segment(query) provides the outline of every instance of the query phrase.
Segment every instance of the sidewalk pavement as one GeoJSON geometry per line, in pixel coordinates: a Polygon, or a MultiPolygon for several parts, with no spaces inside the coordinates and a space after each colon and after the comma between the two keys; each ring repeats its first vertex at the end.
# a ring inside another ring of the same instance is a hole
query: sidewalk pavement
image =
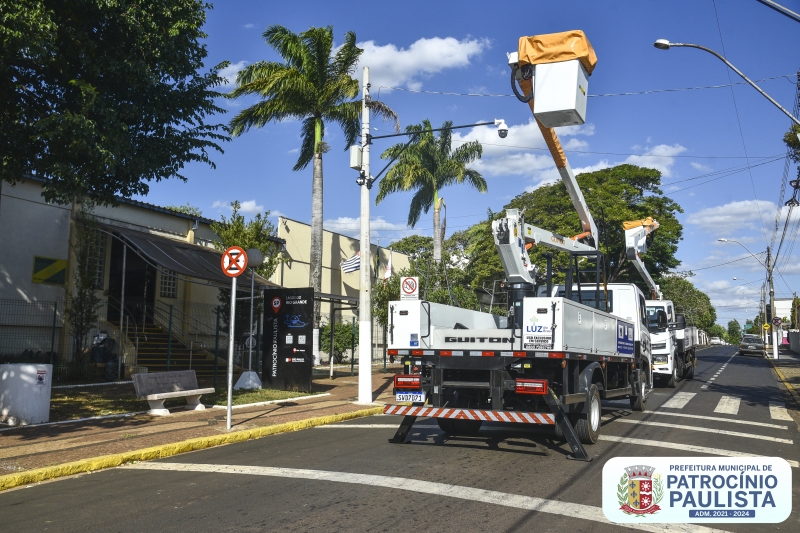
{"type": "MultiPolygon", "coordinates": [[[[237,432],[246,434],[241,440],[271,433],[268,427],[281,425],[280,431],[292,430],[292,423],[336,415],[344,417],[376,407],[356,404],[358,392],[358,376],[334,379],[318,378],[313,379],[313,392],[329,393],[317,398],[233,409],[231,433],[226,430],[226,410],[210,408],[202,411],[184,411],[174,408],[170,417],[152,417],[145,414],[42,426],[18,427],[0,431],[0,486],[11,475],[104,456],[124,454],[143,449],[152,449],[192,439],[203,440],[206,444],[191,448],[196,449],[221,442],[218,437],[237,432]]],[[[373,377],[373,401],[381,403],[391,400],[393,373],[375,373],[373,377]]],[[[57,476],[45,475],[41,479],[57,476]]]]}
{"type": "Polygon", "coordinates": [[[782,346],[779,349],[779,356],[778,360],[773,360],[770,355],[769,359],[775,368],[778,375],[778,379],[787,389],[794,399],[797,408],[800,409],[800,355],[793,352],[786,347],[782,346]]]}

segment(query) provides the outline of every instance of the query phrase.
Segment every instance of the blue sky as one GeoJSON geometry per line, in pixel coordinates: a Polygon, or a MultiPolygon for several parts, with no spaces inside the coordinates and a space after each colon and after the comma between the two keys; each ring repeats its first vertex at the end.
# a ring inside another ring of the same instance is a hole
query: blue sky
{"type": "MultiPolygon", "coordinates": [[[[463,130],[454,140],[483,140],[485,157],[476,165],[490,184],[486,195],[464,187],[442,190],[448,207],[448,233],[468,227],[486,216],[487,207],[497,211],[512,197],[558,177],[527,107],[512,96],[453,96],[429,92],[511,95],[505,53],[515,50],[519,36],[584,29],[599,58],[590,82],[586,125],[558,130],[573,169],[591,170],[626,162],[661,169],[665,193],[685,208],[681,217],[685,233],[678,252],[682,270],[695,270],[694,283],[712,297],[721,323],[755,315],[759,294],[741,278],[760,288],[765,270],[752,258],[714,266],[750,256],[739,244],[716,242],[719,237],[739,240],[756,254],[772,242],[783,173],[785,148],[782,139],[790,120],[748,85],[615,96],[608,95],[738,83],[742,80],[711,55],[696,49],[656,50],[651,44],[658,38],[703,45],[723,53],[731,62],[791,111],[795,95],[794,75],[799,67],[800,24],[752,0],[716,0],[701,0],[660,2],[640,1],[420,2],[295,2],[218,1],[207,17],[208,66],[227,60],[233,64],[226,72],[232,83],[237,69],[259,60],[279,60],[260,35],[268,25],[280,24],[298,32],[313,26],[332,25],[338,42],[346,31],[353,30],[365,51],[361,64],[370,66],[373,93],[398,112],[403,126],[428,118],[437,126],[447,119],[461,125],[503,117],[511,130],[502,142],[492,127],[463,130]],[[734,168],[737,173],[701,176],[734,168]]],[[[153,184],[146,201],[161,205],[190,203],[201,208],[205,216],[218,219],[232,200],[240,200],[248,213],[267,210],[306,222],[310,221],[311,167],[293,173],[299,142],[299,122],[285,122],[254,130],[224,145],[225,155],[213,155],[217,170],[196,164],[186,168],[187,184],[174,180],[153,184]]],[[[329,125],[325,140],[332,146],[324,161],[325,182],[324,215],[326,229],[348,234],[358,233],[359,195],[340,131],[329,125]]],[[[430,214],[412,230],[405,226],[410,195],[396,194],[372,208],[373,240],[385,245],[409,233],[432,234],[430,214]]],[[[777,296],[787,297],[800,286],[800,245],[790,253],[792,234],[787,234],[774,282],[777,296]]],[[[226,122],[254,100],[221,101],[228,113],[217,118],[226,122]]],[[[781,0],[786,7],[800,12],[800,0],[781,0]]],[[[379,153],[391,144],[377,140],[373,151],[379,153]]],[[[775,245],[780,241],[786,212],[784,208],[775,245]]],[[[378,122],[372,125],[388,133],[389,124],[378,122]]],[[[796,177],[797,167],[789,165],[789,180],[796,177]]]]}

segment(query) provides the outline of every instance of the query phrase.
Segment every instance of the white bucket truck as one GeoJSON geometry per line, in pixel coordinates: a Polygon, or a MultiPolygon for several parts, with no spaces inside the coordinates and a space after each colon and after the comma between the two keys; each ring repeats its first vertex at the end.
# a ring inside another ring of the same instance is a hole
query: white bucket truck
{"type": "Polygon", "coordinates": [[[652,383],[650,341],[644,293],[633,284],[601,284],[602,253],[598,250],[597,229],[553,127],[584,123],[587,82],[597,58],[583,32],[575,31],[521,38],[517,52],[508,55],[515,94],[531,108],[582,224],[582,233],[570,238],[525,223],[522,212],[508,208],[505,218],[493,221],[494,240],[505,270],[508,299],[507,318],[420,300],[393,301],[389,303],[388,354],[403,357],[406,372],[395,377],[394,389],[397,401],[412,405],[386,405],[384,413],[405,416],[392,442],[404,442],[417,416],[432,418],[448,434],[471,434],[477,432],[484,421],[524,424],[554,425],[557,433],[567,439],[575,459],[590,460],[582,444],[596,442],[600,431],[601,398],[629,398],[631,408],[642,412],[652,383]],[[546,289],[537,297],[534,280],[535,270],[527,253],[532,246],[544,246],[570,256],[564,285],[553,287],[551,259],[547,262],[546,289]]]}

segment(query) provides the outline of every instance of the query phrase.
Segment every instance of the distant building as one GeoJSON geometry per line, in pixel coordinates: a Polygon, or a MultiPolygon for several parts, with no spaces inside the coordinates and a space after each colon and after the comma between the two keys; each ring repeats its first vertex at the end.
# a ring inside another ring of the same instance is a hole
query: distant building
{"type": "MultiPolygon", "coordinates": [[[[332,307],[338,309],[350,305],[357,306],[359,297],[360,275],[358,270],[348,273],[344,273],[340,264],[356,255],[360,247],[360,240],[341,234],[323,230],[323,263],[321,305],[322,324],[328,323],[332,307]]],[[[285,244],[286,261],[277,268],[270,280],[278,285],[286,287],[308,287],[310,267],[309,261],[311,233],[311,225],[283,217],[279,217],[277,235],[285,244]]],[[[382,283],[383,278],[391,256],[393,274],[409,267],[409,256],[372,244],[369,259],[374,283],[382,283]]],[[[350,320],[355,313],[350,309],[337,311],[337,320],[350,320]]]]}

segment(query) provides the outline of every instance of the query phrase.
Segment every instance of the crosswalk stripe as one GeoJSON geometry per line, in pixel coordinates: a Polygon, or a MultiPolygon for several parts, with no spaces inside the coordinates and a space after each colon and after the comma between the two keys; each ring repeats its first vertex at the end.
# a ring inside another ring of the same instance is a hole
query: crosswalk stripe
{"type": "Polygon", "coordinates": [[[662,408],[666,408],[681,409],[697,394],[695,393],[680,392],[675,394],[674,394],[672,398],[662,405],[662,408]]]}
{"type": "Polygon", "coordinates": [[[708,428],[656,422],[627,419],[613,419],[609,417],[603,417],[604,420],[612,420],[616,423],[622,423],[653,426],[663,427],[725,435],[777,442],[789,444],[794,444],[791,439],[778,438],[762,435],[737,432],[708,428]]]}
{"type": "Polygon", "coordinates": [[[783,402],[769,402],[770,415],[772,419],[790,421],[794,421],[788,413],[783,402]]]}
{"type": "MultiPolygon", "coordinates": [[[[661,447],[676,450],[707,454],[711,454],[730,457],[766,457],[760,455],[743,452],[698,446],[680,443],[623,437],[608,435],[599,435],[598,439],[602,441],[616,442],[626,444],[642,446],[661,447]]],[[[800,468],[800,462],[792,460],[786,460],[793,468],[800,468]]]]}
{"type": "Polygon", "coordinates": [[[736,415],[738,414],[741,399],[739,398],[728,396],[723,396],[720,400],[714,411],[716,413],[736,415]]]}
{"type": "Polygon", "coordinates": [[[703,420],[718,421],[728,423],[757,426],[784,430],[789,429],[785,426],[761,422],[750,421],[717,417],[672,412],[652,411],[644,411],[645,414],[652,414],[677,417],[690,418],[703,420]]]}

